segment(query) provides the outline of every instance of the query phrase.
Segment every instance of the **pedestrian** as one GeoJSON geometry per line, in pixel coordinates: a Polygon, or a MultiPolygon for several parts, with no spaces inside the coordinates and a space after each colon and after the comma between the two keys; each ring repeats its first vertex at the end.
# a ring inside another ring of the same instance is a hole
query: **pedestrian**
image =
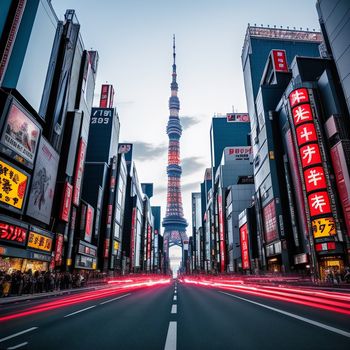
{"type": "Polygon", "coordinates": [[[6,274],[4,278],[3,287],[3,289],[2,296],[5,297],[9,296],[11,286],[11,282],[12,280],[11,276],[12,275],[6,274]]]}

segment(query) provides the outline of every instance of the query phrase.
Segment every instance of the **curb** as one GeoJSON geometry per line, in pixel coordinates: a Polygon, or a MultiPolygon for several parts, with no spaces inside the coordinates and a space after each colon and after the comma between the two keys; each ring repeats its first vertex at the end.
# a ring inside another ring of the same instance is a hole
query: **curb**
{"type": "Polygon", "coordinates": [[[82,288],[78,288],[59,291],[50,292],[37,294],[20,296],[13,297],[9,297],[1,298],[0,301],[0,305],[12,304],[13,303],[22,302],[31,300],[44,299],[46,298],[69,294],[75,294],[84,291],[90,291],[104,288],[107,285],[102,285],[104,286],[94,286],[82,288]]]}

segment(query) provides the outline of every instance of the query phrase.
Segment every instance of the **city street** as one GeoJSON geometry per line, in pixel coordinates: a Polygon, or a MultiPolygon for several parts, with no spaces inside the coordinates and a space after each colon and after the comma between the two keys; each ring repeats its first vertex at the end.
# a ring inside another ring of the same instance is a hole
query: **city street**
{"type": "Polygon", "coordinates": [[[121,292],[106,294],[108,289],[93,292],[84,292],[70,297],[70,302],[58,308],[27,315],[22,312],[33,307],[46,306],[51,302],[58,302],[68,297],[22,302],[1,306],[0,317],[0,349],[167,349],[273,349],[277,348],[290,349],[332,349],[336,343],[336,349],[350,349],[350,324],[348,315],[312,307],[250,295],[244,292],[194,285],[182,282],[175,282],[168,284],[151,286],[121,292]],[[5,319],[4,315],[16,314],[20,316],[13,319],[5,319]],[[82,301],[73,305],[72,298],[82,301]],[[83,301],[87,294],[95,296],[83,301]]]}

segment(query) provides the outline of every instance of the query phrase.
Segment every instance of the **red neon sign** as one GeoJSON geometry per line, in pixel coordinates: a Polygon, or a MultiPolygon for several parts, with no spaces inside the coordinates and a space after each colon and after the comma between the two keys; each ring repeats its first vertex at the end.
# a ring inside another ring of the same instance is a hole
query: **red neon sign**
{"type": "Polygon", "coordinates": [[[131,230],[130,249],[130,267],[132,268],[134,265],[135,247],[135,237],[136,221],[137,209],[138,208],[134,207],[132,213],[131,230]]]}
{"type": "Polygon", "coordinates": [[[300,89],[293,90],[289,96],[289,100],[291,108],[292,108],[301,103],[304,103],[309,102],[309,96],[306,88],[300,88],[300,89]]]}
{"type": "Polygon", "coordinates": [[[327,188],[326,179],[324,174],[324,170],[322,166],[316,166],[318,167],[313,167],[308,169],[304,171],[304,177],[306,189],[307,192],[312,192],[310,191],[318,190],[322,188],[326,189],[327,188]]]}
{"type": "Polygon", "coordinates": [[[292,109],[292,113],[294,125],[297,126],[302,123],[307,122],[311,122],[313,121],[313,117],[311,107],[309,104],[302,104],[292,109]]]}
{"type": "Polygon", "coordinates": [[[249,249],[248,230],[247,223],[244,224],[244,225],[239,228],[240,236],[241,253],[242,259],[242,269],[247,270],[245,269],[250,269],[250,264],[249,249]]]}
{"type": "Polygon", "coordinates": [[[66,182],[65,183],[64,188],[63,192],[64,192],[62,199],[60,214],[60,219],[63,221],[68,222],[69,220],[69,216],[71,207],[72,195],[73,191],[73,187],[70,183],[66,182]]]}
{"type": "Polygon", "coordinates": [[[85,140],[81,138],[80,142],[77,157],[77,158],[74,181],[73,200],[73,205],[74,203],[77,207],[79,204],[80,198],[80,194],[82,179],[84,168],[85,157],[87,144],[85,140]]]}
{"type": "Polygon", "coordinates": [[[322,163],[321,159],[321,155],[318,143],[312,143],[314,144],[309,144],[301,147],[299,151],[300,151],[300,154],[303,168],[307,167],[308,166],[314,165],[322,163]]]}
{"type": "Polygon", "coordinates": [[[331,208],[329,196],[327,191],[319,191],[308,196],[308,205],[309,203],[310,216],[312,217],[331,213],[331,208]]]}
{"type": "Polygon", "coordinates": [[[13,225],[2,222],[0,222],[0,240],[18,244],[20,245],[24,245],[26,241],[27,233],[27,229],[23,228],[13,225]]]}
{"type": "Polygon", "coordinates": [[[296,129],[296,133],[298,145],[301,146],[306,143],[310,142],[314,142],[317,141],[317,136],[314,124],[312,123],[309,123],[298,126],[296,129]]]}
{"type": "Polygon", "coordinates": [[[282,72],[288,72],[288,68],[286,56],[286,52],[283,50],[272,50],[273,62],[275,71],[282,72]]]}
{"type": "Polygon", "coordinates": [[[223,272],[225,271],[225,254],[226,256],[225,247],[224,227],[224,222],[222,206],[222,197],[220,194],[218,197],[218,201],[219,221],[219,227],[220,247],[220,271],[223,272]]]}

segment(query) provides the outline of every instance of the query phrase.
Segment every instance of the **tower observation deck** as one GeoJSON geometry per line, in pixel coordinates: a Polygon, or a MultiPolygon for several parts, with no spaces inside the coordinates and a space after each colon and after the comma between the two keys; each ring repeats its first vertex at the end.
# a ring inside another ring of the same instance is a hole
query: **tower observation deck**
{"type": "Polygon", "coordinates": [[[186,228],[188,225],[183,213],[181,186],[181,178],[182,170],[180,158],[180,140],[182,133],[182,129],[179,116],[180,102],[177,95],[178,89],[176,67],[175,36],[173,38],[173,60],[172,71],[171,96],[169,99],[169,108],[170,114],[166,130],[169,139],[168,154],[168,160],[167,173],[168,177],[167,194],[167,203],[166,214],[162,222],[164,229],[164,252],[166,253],[166,257],[169,257],[169,247],[176,245],[182,247],[184,250],[188,243],[188,238],[186,232],[186,228]]]}

